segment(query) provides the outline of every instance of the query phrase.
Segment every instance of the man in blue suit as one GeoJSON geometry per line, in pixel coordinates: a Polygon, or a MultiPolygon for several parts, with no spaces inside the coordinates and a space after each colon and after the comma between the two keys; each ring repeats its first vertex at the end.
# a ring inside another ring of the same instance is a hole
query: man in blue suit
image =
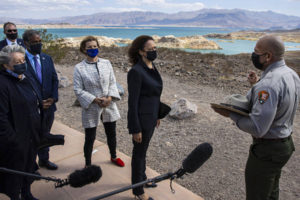
{"type": "MultiPolygon", "coordinates": [[[[56,71],[51,57],[41,52],[42,47],[42,43],[40,35],[38,31],[34,30],[26,30],[23,35],[24,43],[26,47],[26,56],[27,70],[25,74],[28,77],[38,86],[41,95],[43,99],[44,119],[44,123],[46,134],[50,133],[51,128],[54,120],[54,113],[56,110],[56,106],[55,104],[58,100],[58,80],[56,71]]],[[[39,166],[46,168],[50,170],[55,170],[58,168],[57,165],[49,161],[49,148],[45,148],[38,151],[39,160],[39,166]]]]}
{"type": "Polygon", "coordinates": [[[15,24],[11,22],[6,22],[3,26],[4,33],[6,36],[6,38],[5,39],[0,41],[0,52],[5,46],[10,45],[19,45],[24,47],[25,49],[24,43],[22,39],[18,39],[18,31],[15,24]]]}

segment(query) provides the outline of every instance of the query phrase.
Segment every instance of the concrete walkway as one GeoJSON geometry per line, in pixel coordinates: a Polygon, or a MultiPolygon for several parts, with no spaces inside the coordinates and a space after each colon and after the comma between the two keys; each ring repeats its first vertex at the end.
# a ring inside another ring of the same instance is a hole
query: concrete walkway
{"type": "MultiPolygon", "coordinates": [[[[69,186],[65,186],[62,188],[54,189],[54,182],[36,181],[32,186],[32,193],[41,200],[84,200],[130,185],[131,181],[131,158],[122,153],[118,152],[118,156],[122,158],[126,166],[122,168],[116,166],[111,163],[107,145],[99,141],[95,141],[92,162],[96,165],[100,165],[102,172],[102,178],[96,183],[87,185],[81,188],[73,188],[69,186]]],[[[54,176],[58,178],[67,178],[68,175],[78,169],[82,169],[84,166],[83,145],[84,141],[84,135],[81,133],[69,127],[58,122],[55,122],[51,132],[54,134],[61,134],[65,135],[65,145],[52,147],[50,153],[51,161],[55,162],[59,167],[57,171],[52,171],[41,169],[38,171],[45,176],[54,176]]],[[[166,180],[158,183],[158,187],[153,189],[146,189],[146,192],[156,200],[203,200],[203,199],[185,188],[173,182],[173,187],[176,191],[175,194],[171,193],[169,185],[170,181],[166,180]]],[[[128,200],[133,199],[132,191],[131,190],[106,198],[108,200],[128,200]]],[[[147,175],[149,179],[159,175],[158,173],[147,167],[147,175]]],[[[7,199],[2,195],[0,194],[0,199],[7,199]]]]}

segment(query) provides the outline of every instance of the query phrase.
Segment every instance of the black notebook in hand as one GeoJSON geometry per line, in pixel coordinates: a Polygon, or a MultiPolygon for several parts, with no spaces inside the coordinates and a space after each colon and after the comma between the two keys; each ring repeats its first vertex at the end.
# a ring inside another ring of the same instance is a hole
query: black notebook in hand
{"type": "Polygon", "coordinates": [[[168,115],[171,110],[171,109],[168,105],[161,102],[160,101],[159,111],[158,118],[161,119],[162,119],[168,115]]]}
{"type": "Polygon", "coordinates": [[[64,135],[54,135],[50,133],[46,134],[45,134],[43,138],[41,140],[38,146],[38,149],[49,147],[57,145],[64,145],[64,135]]]}

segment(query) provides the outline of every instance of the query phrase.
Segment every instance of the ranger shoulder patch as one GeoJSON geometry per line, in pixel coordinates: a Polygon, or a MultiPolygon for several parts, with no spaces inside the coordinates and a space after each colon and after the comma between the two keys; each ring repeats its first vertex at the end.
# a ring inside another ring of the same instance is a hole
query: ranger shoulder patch
{"type": "Polygon", "coordinates": [[[263,104],[267,101],[269,97],[269,93],[268,92],[263,90],[264,91],[260,91],[258,94],[258,97],[259,103],[263,104]]]}

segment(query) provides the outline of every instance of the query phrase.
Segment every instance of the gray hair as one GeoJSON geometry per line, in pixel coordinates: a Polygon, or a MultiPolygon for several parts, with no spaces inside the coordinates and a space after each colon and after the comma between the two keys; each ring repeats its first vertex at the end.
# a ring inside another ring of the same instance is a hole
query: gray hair
{"type": "Polygon", "coordinates": [[[4,64],[8,64],[10,62],[11,58],[11,54],[17,52],[24,54],[25,54],[25,50],[22,46],[16,45],[11,45],[4,47],[0,52],[0,65],[2,66],[4,64]]]}
{"type": "Polygon", "coordinates": [[[30,30],[26,30],[23,34],[22,37],[25,42],[29,42],[30,38],[35,35],[39,35],[41,34],[37,31],[32,29],[28,29],[30,30]]]}
{"type": "Polygon", "coordinates": [[[260,38],[258,42],[260,42],[264,49],[272,53],[275,59],[276,60],[280,60],[284,58],[285,48],[284,44],[280,37],[273,35],[269,34],[260,38]]]}

